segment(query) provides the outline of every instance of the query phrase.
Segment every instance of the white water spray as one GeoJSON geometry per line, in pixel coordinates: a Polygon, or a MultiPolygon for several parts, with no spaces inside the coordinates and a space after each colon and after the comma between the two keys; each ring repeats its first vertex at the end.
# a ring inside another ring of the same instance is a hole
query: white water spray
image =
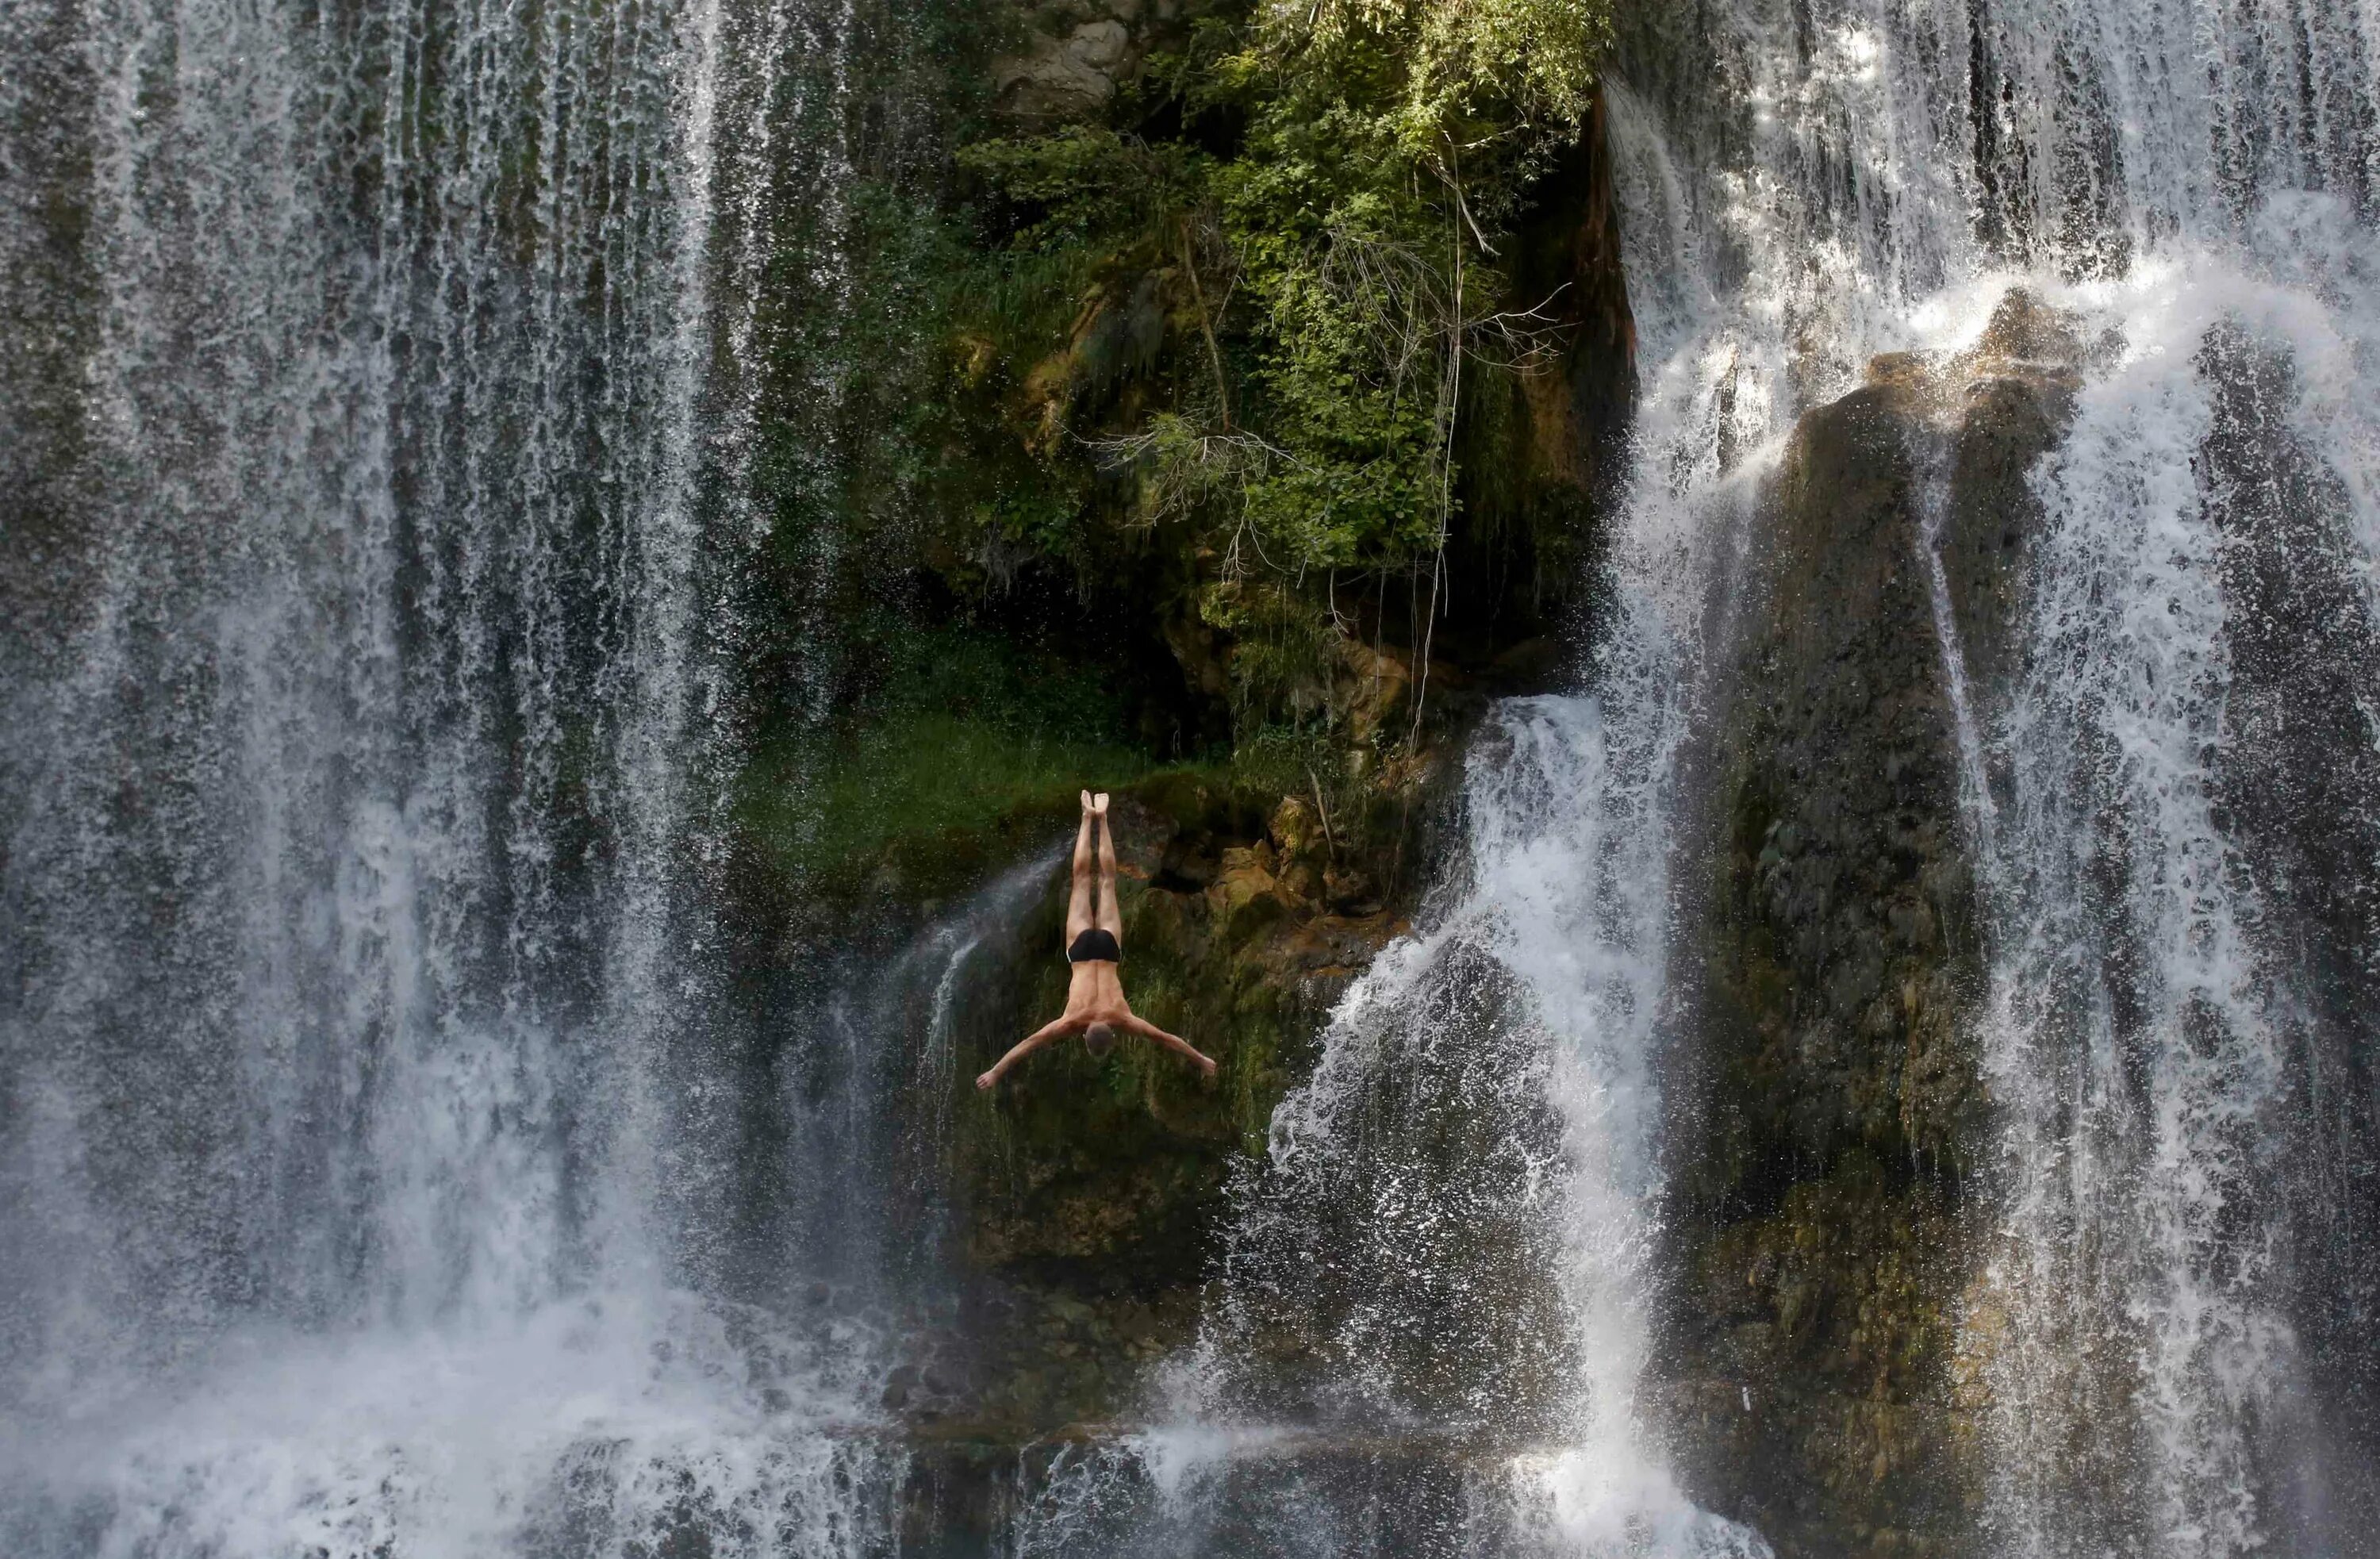
{"type": "Polygon", "coordinates": [[[728,1179],[706,1111],[715,993],[698,886],[715,859],[739,543],[714,550],[705,492],[741,493],[744,453],[705,445],[720,274],[747,284],[776,235],[747,217],[714,250],[722,204],[767,202],[721,145],[793,82],[840,109],[848,8],[827,7],[746,49],[720,6],[242,6],[143,0],[91,8],[9,4],[0,238],[11,261],[8,420],[0,442],[47,451],[27,591],[42,616],[7,638],[6,996],[0,1007],[0,1221],[9,1249],[0,1371],[0,1533],[16,1554],[637,1553],[699,1532],[717,1553],[844,1552],[880,1544],[897,1465],[852,1408],[869,1340],[839,1320],[793,1334],[757,1313],[682,1292],[696,1208],[728,1179]]]}

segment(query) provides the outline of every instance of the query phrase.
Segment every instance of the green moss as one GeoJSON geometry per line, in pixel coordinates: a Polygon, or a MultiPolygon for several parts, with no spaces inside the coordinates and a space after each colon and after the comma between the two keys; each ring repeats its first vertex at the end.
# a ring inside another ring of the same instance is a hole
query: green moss
{"type": "Polygon", "coordinates": [[[978,873],[1013,846],[1019,832],[1051,828],[1075,817],[1081,788],[1120,789],[1158,767],[1126,725],[1128,708],[1097,674],[986,631],[954,627],[892,633],[858,646],[862,688],[823,736],[787,737],[747,767],[740,803],[741,822],[777,876],[831,895],[851,890],[889,867],[906,887],[930,892],[978,873]]]}
{"type": "Polygon", "coordinates": [[[1727,1458],[1760,1527],[1786,1553],[1871,1552],[1926,1554],[1957,1552],[1961,1512],[1973,1498],[1973,1477],[1950,1374],[1964,1272],[1945,1255],[1961,1248],[1957,1212],[1933,1186],[1907,1186],[1869,1155],[1853,1151],[1827,1176],[1795,1185],[1776,1215],[1735,1225],[1706,1248],[1698,1269],[1699,1307],[1718,1332],[1707,1364],[1724,1383],[1703,1407],[1704,1454],[1727,1458]],[[1758,1406],[1738,1415],[1729,1398],[1749,1389],[1758,1406]]]}
{"type": "Polygon", "coordinates": [[[773,847],[781,871],[821,888],[848,886],[853,876],[889,862],[919,862],[940,850],[972,867],[990,853],[962,836],[999,833],[1001,823],[1075,810],[1076,790],[1084,785],[1120,786],[1148,767],[1146,755],[1132,749],[1037,737],[963,717],[920,713],[892,717],[883,724],[839,740],[822,755],[801,753],[770,770],[754,771],[746,826],[773,847]],[[818,773],[794,772],[807,761],[818,762],[818,773]]]}

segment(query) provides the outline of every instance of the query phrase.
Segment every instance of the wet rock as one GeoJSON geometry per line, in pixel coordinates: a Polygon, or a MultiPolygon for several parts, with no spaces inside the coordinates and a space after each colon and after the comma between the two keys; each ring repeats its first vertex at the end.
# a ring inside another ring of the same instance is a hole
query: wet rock
{"type": "Polygon", "coordinates": [[[1986,724],[1998,713],[2018,667],[2013,629],[2021,620],[2022,590],[2042,517],[2029,477],[2035,461],[2058,440],[2070,420],[2087,351],[2072,323],[2018,288],[2005,297],[1975,348],[1944,375],[1951,430],[1937,435],[1944,490],[1938,544],[1962,658],[1978,697],[1977,718],[1986,724]]]}
{"type": "Polygon", "coordinates": [[[1359,869],[1340,867],[1334,864],[1326,868],[1323,874],[1323,890],[1328,902],[1334,910],[1359,918],[1378,913],[1380,907],[1377,888],[1371,878],[1359,869]]]}
{"type": "Polygon", "coordinates": [[[1679,1081],[1677,1260],[1693,1275],[1663,1368],[1687,1480],[1716,1507],[1756,1523],[1784,1554],[1970,1553],[1979,1541],[1974,1404],[1958,1391],[1956,1307],[1979,1252],[1961,1192],[1987,1131],[1968,1016],[1982,989],[1979,909],[1961,801],[1962,759],[1945,639],[1985,718],[2012,677],[2029,547],[2041,519],[2027,474],[2069,420],[2084,348],[2070,323],[2020,291],[2005,298],[1975,348],[1949,361],[1904,353],[1876,359],[1861,388],[1802,419],[1771,486],[1726,711],[1706,761],[1713,777],[1692,1007],[1698,1070],[1679,1081]],[[1939,548],[1941,614],[1930,554],[1939,548]]]}
{"type": "Polygon", "coordinates": [[[1228,940],[1242,940],[1279,918],[1288,907],[1272,870],[1276,859],[1269,844],[1261,840],[1253,846],[1223,850],[1218,874],[1206,895],[1216,929],[1228,940]]]}
{"type": "Polygon", "coordinates": [[[992,66],[996,106],[1002,115],[1025,127],[1039,128],[1072,120],[1092,120],[1102,115],[1122,83],[1139,68],[1139,50],[1130,28],[1113,16],[1081,21],[1061,33],[1037,33],[1024,54],[996,58],[992,66]]]}
{"type": "Polygon", "coordinates": [[[1511,401],[1478,422],[1503,429],[1500,447],[1465,451],[1462,457],[1496,475],[1476,484],[1447,552],[1450,578],[1468,581],[1450,604],[1437,652],[1478,674],[1496,694],[1541,691],[1558,681],[1565,646],[1574,642],[1574,612],[1582,584],[1595,576],[1590,563],[1605,490],[1621,465],[1636,391],[1635,329],[1624,267],[1605,113],[1598,101],[1575,141],[1555,156],[1536,181],[1512,238],[1513,298],[1526,300],[1536,348],[1521,371],[1486,392],[1511,401]]]}
{"type": "Polygon", "coordinates": [[[1362,748],[1386,735],[1393,737],[1411,718],[1412,673],[1404,659],[1348,639],[1338,646],[1339,666],[1334,697],[1345,721],[1346,739],[1352,747],[1362,748]]]}

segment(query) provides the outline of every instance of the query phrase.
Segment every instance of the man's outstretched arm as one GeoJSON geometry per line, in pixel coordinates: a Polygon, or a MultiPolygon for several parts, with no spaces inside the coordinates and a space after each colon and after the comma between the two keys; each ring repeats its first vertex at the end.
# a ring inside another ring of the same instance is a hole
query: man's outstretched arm
{"type": "Polygon", "coordinates": [[[1197,1065],[1205,1074],[1211,1077],[1217,1072],[1217,1064],[1184,1040],[1160,1029],[1135,1015],[1129,1015],[1123,1019],[1123,1025],[1134,1031],[1185,1056],[1197,1065]]]}
{"type": "Polygon", "coordinates": [[[1062,1017],[1031,1034],[1013,1047],[996,1062],[992,1067],[978,1077],[977,1085],[979,1090],[991,1088],[1004,1073],[1028,1054],[1064,1034],[1070,1027],[1069,1020],[1062,1017]]]}

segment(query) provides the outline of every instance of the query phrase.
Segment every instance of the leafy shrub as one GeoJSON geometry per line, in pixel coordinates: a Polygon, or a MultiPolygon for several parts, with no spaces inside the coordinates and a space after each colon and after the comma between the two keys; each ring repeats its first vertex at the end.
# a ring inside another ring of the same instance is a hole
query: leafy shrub
{"type": "Polygon", "coordinates": [[[1198,611],[1233,639],[1232,670],[1245,718],[1261,724],[1311,713],[1327,684],[1331,640],[1352,627],[1338,607],[1342,580],[1404,579],[1434,622],[1447,537],[1462,505],[1457,434],[1478,376],[1509,372],[1539,348],[1532,299],[1514,299],[1501,247],[1531,177],[1579,133],[1609,27],[1604,0],[1263,0],[1251,11],[1200,19],[1182,54],[1158,60],[1119,116],[1142,130],[1075,125],[1038,136],[985,138],[959,154],[980,191],[981,262],[959,285],[960,335],[1005,367],[980,373],[1042,468],[1041,491],[1075,500],[1074,510],[987,506],[978,520],[1050,556],[1080,555],[1084,530],[1103,518],[1147,527],[1188,524],[1205,577],[1198,611]],[[1162,364],[1117,366],[1118,320],[1162,295],[1162,364]],[[1154,394],[1123,397],[1113,385],[1135,376],[1164,380],[1154,394]]]}

